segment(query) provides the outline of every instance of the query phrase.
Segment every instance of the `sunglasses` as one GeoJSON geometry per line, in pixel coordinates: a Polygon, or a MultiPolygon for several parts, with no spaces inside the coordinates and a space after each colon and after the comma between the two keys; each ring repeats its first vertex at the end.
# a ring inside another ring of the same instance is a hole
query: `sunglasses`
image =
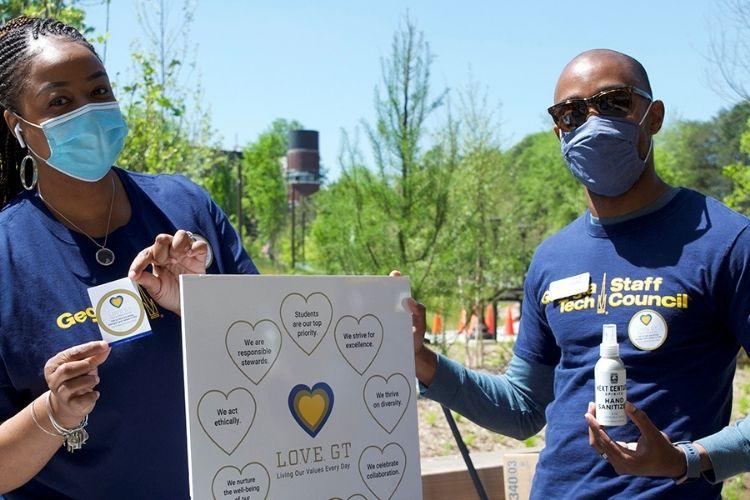
{"type": "Polygon", "coordinates": [[[567,100],[549,107],[548,112],[552,117],[557,127],[563,131],[569,131],[583,124],[587,120],[590,108],[594,109],[599,115],[620,118],[626,118],[633,110],[633,94],[638,95],[650,101],[652,97],[648,92],[633,86],[628,86],[604,90],[588,98],[576,98],[567,100]]]}

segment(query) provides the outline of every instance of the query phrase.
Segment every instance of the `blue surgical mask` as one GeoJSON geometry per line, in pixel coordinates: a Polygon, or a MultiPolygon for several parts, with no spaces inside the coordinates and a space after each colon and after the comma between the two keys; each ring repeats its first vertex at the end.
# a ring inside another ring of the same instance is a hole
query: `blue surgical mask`
{"type": "MultiPolygon", "coordinates": [[[[31,123],[20,117],[23,122],[35,127],[42,129],[50,148],[50,156],[45,161],[49,166],[69,176],[82,181],[95,182],[101,179],[107,174],[122,151],[128,130],[117,102],[90,103],[65,114],[45,121],[38,125],[31,123]]],[[[36,156],[41,157],[29,147],[36,156]]],[[[19,142],[23,141],[19,133],[19,142]]]]}
{"type": "Polygon", "coordinates": [[[614,197],[622,195],[630,189],[640,177],[644,171],[653,146],[652,141],[645,159],[640,159],[637,148],[639,129],[651,109],[650,103],[642,120],[637,123],[624,119],[595,115],[590,116],[584,124],[568,132],[562,132],[560,136],[562,153],[569,170],[588,190],[601,196],[614,197]]]}

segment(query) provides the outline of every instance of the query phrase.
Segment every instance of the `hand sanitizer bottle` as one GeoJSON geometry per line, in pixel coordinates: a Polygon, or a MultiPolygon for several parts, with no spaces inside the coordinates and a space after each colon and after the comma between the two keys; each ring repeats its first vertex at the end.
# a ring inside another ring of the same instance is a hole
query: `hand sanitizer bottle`
{"type": "Polygon", "coordinates": [[[613,324],[604,324],[603,329],[603,338],[600,347],[600,358],[595,366],[595,390],[596,418],[601,426],[620,426],[627,424],[627,417],[625,412],[626,392],[626,371],[623,363],[619,356],[619,346],[617,338],[617,326],[613,324]]]}

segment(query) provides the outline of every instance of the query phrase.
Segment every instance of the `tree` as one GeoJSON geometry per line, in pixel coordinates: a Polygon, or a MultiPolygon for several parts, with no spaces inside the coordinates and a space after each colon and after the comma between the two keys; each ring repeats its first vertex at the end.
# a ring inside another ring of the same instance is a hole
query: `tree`
{"type": "Polygon", "coordinates": [[[267,254],[273,263],[278,261],[280,251],[278,243],[288,225],[287,188],[281,161],[287,150],[288,135],[290,131],[303,128],[299,122],[278,119],[252,143],[243,150],[242,167],[246,190],[243,194],[243,211],[250,215],[249,222],[255,229],[249,239],[254,255],[259,255],[262,247],[267,245],[267,254]]]}
{"type": "Polygon", "coordinates": [[[587,207],[582,187],[570,173],[561,155],[559,140],[550,132],[546,131],[528,135],[504,154],[504,169],[500,177],[502,184],[499,188],[503,191],[498,209],[502,216],[501,224],[498,229],[496,247],[500,264],[498,284],[503,288],[520,288],[526,271],[536,248],[543,240],[574,220],[587,207]]]}
{"type": "Polygon", "coordinates": [[[750,101],[750,88],[747,84],[750,80],[750,45],[747,41],[750,34],[750,0],[718,0],[720,24],[715,22],[710,34],[709,57],[713,64],[715,70],[710,75],[710,79],[717,91],[729,97],[738,98],[743,101],[750,101]]]}
{"type": "Polygon", "coordinates": [[[657,170],[662,178],[671,184],[692,188],[721,200],[732,191],[732,180],[723,174],[723,168],[726,164],[741,162],[745,156],[740,149],[740,137],[744,129],[744,125],[750,116],[750,103],[740,103],[722,111],[708,121],[688,120],[678,120],[655,138],[655,161],[657,170]]]}
{"type": "MultiPolygon", "coordinates": [[[[176,35],[168,31],[171,27],[163,22],[156,23],[160,29],[153,31],[151,15],[163,21],[166,8],[173,4],[155,0],[149,3],[152,9],[143,8],[139,18],[148,36],[147,41],[151,49],[144,52],[136,51],[133,55],[135,75],[131,83],[123,86],[123,109],[131,131],[118,164],[132,170],[153,173],[181,173],[208,187],[216,187],[222,184],[206,181],[219,170],[224,176],[228,167],[226,155],[221,152],[215,132],[211,125],[209,112],[202,106],[202,94],[200,86],[194,82],[182,85],[179,74],[188,55],[186,42],[182,45],[176,45],[172,42],[176,35]]],[[[185,20],[176,28],[182,40],[187,38],[192,17],[192,3],[184,2],[181,12],[185,20]]],[[[219,198],[226,198],[225,193],[211,193],[219,198]]]]}
{"type": "Polygon", "coordinates": [[[458,281],[453,283],[461,304],[470,303],[470,308],[478,319],[475,333],[476,345],[475,366],[483,365],[483,312],[496,287],[498,255],[493,239],[493,234],[500,219],[499,204],[501,191],[498,187],[503,162],[499,136],[500,127],[496,109],[489,105],[486,92],[471,78],[466,88],[459,93],[459,112],[460,132],[457,137],[459,158],[455,174],[454,188],[451,193],[450,203],[452,215],[449,222],[450,251],[453,257],[451,268],[444,271],[453,275],[458,281]]]}
{"type": "Polygon", "coordinates": [[[381,61],[382,89],[377,87],[375,93],[376,122],[372,125],[365,124],[366,135],[372,150],[374,166],[367,168],[356,143],[346,142],[341,158],[343,174],[335,186],[329,187],[329,192],[336,192],[337,201],[324,194],[321,198],[353,212],[340,215],[340,220],[318,203],[319,211],[311,233],[318,248],[313,252],[318,258],[317,264],[325,271],[334,272],[343,267],[347,272],[384,274],[394,267],[411,276],[414,293],[419,295],[435,285],[433,268],[438,257],[448,213],[448,196],[452,180],[451,170],[455,162],[455,150],[450,143],[437,137],[432,146],[424,150],[427,135],[427,120],[443,104],[445,90],[434,98],[430,97],[430,68],[433,57],[423,35],[407,17],[404,23],[394,34],[390,57],[381,61]],[[342,241],[322,237],[333,233],[346,237],[342,241]],[[342,226],[343,219],[352,223],[350,230],[342,226]],[[333,224],[328,229],[322,224],[333,224]]]}
{"type": "Polygon", "coordinates": [[[0,23],[4,23],[13,18],[22,15],[33,17],[43,17],[54,18],[76,28],[84,34],[90,34],[94,29],[84,24],[85,14],[84,10],[76,5],[80,3],[73,0],[3,0],[0,4],[0,23]]]}
{"type": "MultiPolygon", "coordinates": [[[[734,184],[732,192],[725,198],[725,202],[731,207],[747,215],[750,214],[750,167],[749,163],[746,159],[744,162],[737,162],[726,166],[724,170],[725,174],[732,180],[734,184]]],[[[750,118],[745,124],[745,130],[740,139],[740,149],[745,155],[750,156],[750,118]]]]}

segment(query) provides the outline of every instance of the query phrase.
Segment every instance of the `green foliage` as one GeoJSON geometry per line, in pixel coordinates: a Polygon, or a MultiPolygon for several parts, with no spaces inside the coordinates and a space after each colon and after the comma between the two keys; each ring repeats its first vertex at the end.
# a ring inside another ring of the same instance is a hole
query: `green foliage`
{"type": "MultiPolygon", "coordinates": [[[[172,88],[168,91],[155,69],[155,59],[154,55],[137,53],[132,56],[138,72],[132,83],[122,88],[125,95],[123,108],[130,131],[124,150],[119,160],[121,166],[130,170],[151,173],[181,173],[198,182],[212,175],[216,166],[221,171],[222,159],[213,137],[208,115],[195,106],[190,117],[185,114],[189,99],[187,92],[172,88]]],[[[168,67],[168,78],[180,63],[174,59],[168,67]]]]}
{"type": "Polygon", "coordinates": [[[585,199],[581,186],[569,172],[560,154],[560,146],[556,137],[550,132],[541,132],[527,136],[505,154],[505,169],[498,189],[502,190],[500,211],[504,214],[501,230],[498,235],[496,249],[503,254],[503,276],[510,284],[519,288],[536,246],[546,238],[574,220],[585,208],[585,199]]]}
{"type": "Polygon", "coordinates": [[[244,179],[243,206],[244,213],[249,215],[249,223],[254,229],[250,236],[251,253],[259,255],[263,246],[268,245],[267,253],[271,261],[277,261],[281,250],[278,243],[288,225],[287,194],[286,184],[282,168],[281,159],[286,155],[288,134],[292,130],[303,128],[299,122],[278,119],[253,142],[243,150],[242,166],[244,179]]]}
{"type": "MultiPolygon", "coordinates": [[[[746,214],[750,214],[750,166],[747,161],[733,163],[724,167],[724,173],[733,183],[733,188],[731,193],[725,198],[725,202],[731,207],[746,214]]],[[[746,123],[746,128],[740,139],[740,151],[747,155],[750,155],[750,118],[746,123]]]]}
{"type": "Polygon", "coordinates": [[[723,175],[723,166],[740,163],[746,160],[747,154],[740,149],[740,138],[745,124],[750,117],[750,103],[740,103],[727,110],[722,110],[713,118],[707,121],[683,120],[677,121],[657,137],[655,155],[657,170],[664,180],[671,184],[692,188],[719,199],[726,197],[732,190],[732,178],[723,175]]]}
{"type": "Polygon", "coordinates": [[[54,18],[78,29],[84,34],[88,34],[92,32],[93,28],[86,26],[84,22],[85,16],[84,10],[76,6],[81,2],[61,0],[3,0],[0,4],[0,23],[4,23],[13,18],[22,15],[33,17],[49,17],[54,18]]]}
{"type": "Polygon", "coordinates": [[[535,436],[533,436],[523,441],[525,447],[530,448],[537,446],[538,442],[538,438],[535,436]]]}
{"type": "Polygon", "coordinates": [[[430,426],[433,427],[436,425],[438,414],[436,411],[432,410],[425,410],[424,413],[425,422],[430,426]]]}
{"type": "Polygon", "coordinates": [[[317,216],[312,229],[312,237],[316,248],[311,252],[312,262],[325,273],[384,274],[396,267],[410,276],[414,293],[420,295],[436,291],[436,275],[432,271],[439,253],[449,208],[448,199],[456,157],[455,145],[447,138],[438,137],[427,149],[423,150],[427,134],[426,121],[443,103],[444,91],[434,99],[430,99],[429,82],[432,57],[428,44],[408,19],[394,35],[390,57],[381,61],[383,90],[376,88],[376,123],[365,127],[375,165],[367,168],[356,144],[351,144],[346,136],[341,160],[343,172],[340,179],[318,196],[316,203],[317,216]]]}

